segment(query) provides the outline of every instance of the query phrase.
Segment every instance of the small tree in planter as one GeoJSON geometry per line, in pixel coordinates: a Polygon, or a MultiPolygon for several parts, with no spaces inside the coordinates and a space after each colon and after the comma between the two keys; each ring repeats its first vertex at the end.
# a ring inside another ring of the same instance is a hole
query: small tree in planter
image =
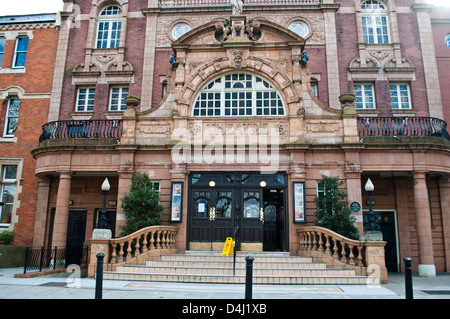
{"type": "Polygon", "coordinates": [[[122,202],[122,207],[126,217],[126,225],[121,227],[123,231],[120,236],[125,236],[148,226],[161,225],[161,217],[164,207],[159,204],[160,197],[158,192],[154,188],[148,175],[144,173],[135,172],[132,177],[131,182],[130,192],[123,197],[122,202]]]}
{"type": "Polygon", "coordinates": [[[346,199],[347,195],[345,191],[339,188],[343,183],[343,181],[339,181],[339,177],[329,177],[322,175],[322,180],[319,181],[319,189],[323,191],[323,193],[315,197],[317,208],[315,216],[317,220],[317,225],[331,230],[341,235],[351,239],[359,240],[359,234],[357,228],[353,225],[356,220],[354,216],[351,216],[351,212],[349,208],[349,205],[346,199]]]}

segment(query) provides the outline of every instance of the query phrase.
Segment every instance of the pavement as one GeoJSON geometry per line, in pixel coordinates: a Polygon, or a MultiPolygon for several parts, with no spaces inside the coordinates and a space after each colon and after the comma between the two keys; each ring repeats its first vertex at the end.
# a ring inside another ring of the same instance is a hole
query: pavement
{"type": "MultiPolygon", "coordinates": [[[[166,299],[187,301],[192,300],[232,300],[236,302],[245,298],[245,284],[210,284],[128,281],[102,280],[102,299],[143,299],[162,300],[166,299]]],[[[403,273],[389,273],[388,284],[376,285],[259,285],[252,285],[252,299],[259,300],[316,299],[405,299],[405,278],[403,273]]],[[[0,299],[72,299],[95,299],[96,282],[95,278],[80,278],[79,273],[67,273],[29,278],[14,278],[14,274],[19,274],[23,272],[23,268],[2,268],[0,272],[0,299]]],[[[420,277],[413,273],[412,281],[414,299],[450,299],[450,273],[439,273],[433,278],[420,277]]]]}

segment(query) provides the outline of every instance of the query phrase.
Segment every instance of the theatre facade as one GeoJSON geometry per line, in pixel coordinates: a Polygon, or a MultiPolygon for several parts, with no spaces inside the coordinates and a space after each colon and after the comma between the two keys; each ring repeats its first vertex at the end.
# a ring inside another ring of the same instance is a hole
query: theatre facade
{"type": "Polygon", "coordinates": [[[177,227],[176,248],[180,253],[189,250],[222,250],[226,238],[239,235],[240,250],[287,251],[295,256],[300,247],[298,229],[315,224],[315,198],[323,192],[318,183],[322,176],[340,176],[362,240],[370,201],[364,188],[369,177],[375,188],[370,199],[385,241],[386,268],[390,271],[402,271],[402,258],[410,257],[417,261],[412,266],[428,273],[448,271],[450,264],[450,224],[449,141],[438,82],[438,73],[433,42],[426,32],[431,29],[430,7],[418,1],[347,1],[341,0],[245,1],[242,11],[225,1],[122,1],[84,0],[64,4],[49,117],[33,154],[39,183],[34,245],[71,246],[89,243],[103,204],[102,184],[107,177],[111,186],[106,196],[107,218],[114,237],[119,237],[125,220],[120,201],[129,190],[132,174],[137,171],[149,174],[164,207],[163,224],[177,227]]]}

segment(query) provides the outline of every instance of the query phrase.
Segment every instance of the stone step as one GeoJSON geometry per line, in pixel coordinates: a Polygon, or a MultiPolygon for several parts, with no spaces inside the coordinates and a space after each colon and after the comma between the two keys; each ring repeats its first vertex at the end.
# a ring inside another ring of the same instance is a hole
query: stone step
{"type": "MultiPolygon", "coordinates": [[[[143,266],[121,266],[116,269],[117,272],[124,273],[161,274],[179,274],[202,275],[200,274],[209,275],[233,275],[233,268],[191,267],[165,267],[143,266]]],[[[326,276],[324,277],[339,276],[355,276],[355,270],[341,269],[297,269],[293,268],[287,269],[261,269],[253,268],[253,275],[258,276],[294,276],[315,277],[326,276]]],[[[236,267],[235,272],[236,275],[245,275],[246,271],[245,267],[236,267]]]]}
{"type": "MultiPolygon", "coordinates": [[[[213,283],[236,284],[245,284],[245,275],[238,275],[234,276],[230,275],[195,275],[163,274],[146,274],[138,273],[134,274],[114,272],[104,272],[104,279],[117,280],[159,282],[172,282],[195,283],[213,283]]],[[[302,285],[306,284],[313,285],[346,285],[350,284],[355,285],[367,283],[367,277],[361,276],[310,277],[290,276],[258,276],[254,275],[252,278],[253,284],[277,284],[302,285]]]]}
{"type": "Polygon", "coordinates": [[[233,256],[222,256],[220,252],[189,252],[185,254],[173,255],[162,255],[160,260],[147,260],[145,265],[132,265],[118,266],[115,271],[107,271],[103,274],[105,279],[115,280],[181,282],[186,283],[234,283],[245,284],[246,266],[245,256],[250,256],[254,257],[253,266],[253,284],[309,284],[313,285],[328,284],[333,285],[342,284],[367,284],[367,276],[356,276],[354,270],[344,269],[327,269],[326,264],[314,262],[309,257],[289,256],[289,253],[281,252],[268,253],[260,252],[238,252],[236,258],[235,271],[233,275],[233,268],[234,260],[233,256]]]}
{"type": "MultiPolygon", "coordinates": [[[[175,260],[147,260],[145,266],[166,267],[172,267],[211,268],[216,269],[223,268],[221,269],[233,268],[233,261],[197,261],[175,260]]],[[[253,269],[326,269],[326,264],[313,262],[309,263],[303,262],[292,262],[289,261],[285,262],[253,262],[253,269]]],[[[236,260],[236,268],[245,268],[246,262],[244,261],[236,260]]]]}
{"type": "MultiPolygon", "coordinates": [[[[184,261],[203,262],[207,262],[226,261],[233,262],[233,256],[209,255],[163,255],[160,260],[167,261],[173,260],[176,261],[184,261]]],[[[287,256],[277,256],[251,255],[254,259],[253,264],[259,263],[272,262],[282,263],[286,262],[309,263],[313,262],[311,257],[287,256]]],[[[246,263],[245,259],[248,255],[236,255],[236,261],[246,263]]]]}

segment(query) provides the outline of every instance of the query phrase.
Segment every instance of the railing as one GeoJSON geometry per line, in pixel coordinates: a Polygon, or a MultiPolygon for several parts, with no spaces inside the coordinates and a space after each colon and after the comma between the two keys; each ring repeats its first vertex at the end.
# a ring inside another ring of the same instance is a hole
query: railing
{"type": "MultiPolygon", "coordinates": [[[[231,6],[230,1],[228,0],[159,0],[159,7],[173,7],[196,6],[231,6]]],[[[280,5],[303,4],[317,4],[322,3],[322,0],[246,0],[244,4],[244,8],[250,5],[280,5]]]]}
{"type": "Polygon", "coordinates": [[[122,120],[69,120],[65,121],[55,121],[44,124],[42,128],[42,133],[39,139],[39,142],[51,139],[83,138],[120,138],[122,135],[122,120]]]}
{"type": "Polygon", "coordinates": [[[433,136],[448,139],[449,141],[450,137],[446,129],[447,123],[441,119],[429,117],[358,117],[358,132],[360,136],[433,136]]]}
{"type": "Polygon", "coordinates": [[[24,274],[31,270],[38,271],[65,268],[71,264],[84,265],[88,265],[88,254],[89,246],[84,246],[82,247],[55,248],[41,247],[27,247],[25,253],[24,274]]]}
{"type": "Polygon", "coordinates": [[[113,264],[125,262],[140,255],[152,250],[163,249],[171,249],[175,248],[175,236],[179,228],[172,226],[151,226],[142,229],[134,233],[124,237],[110,240],[110,259],[105,262],[113,264]]]}
{"type": "Polygon", "coordinates": [[[328,229],[316,226],[298,228],[299,242],[300,246],[298,251],[317,252],[329,256],[339,262],[353,266],[366,267],[365,254],[366,242],[349,239],[328,229]]]}

